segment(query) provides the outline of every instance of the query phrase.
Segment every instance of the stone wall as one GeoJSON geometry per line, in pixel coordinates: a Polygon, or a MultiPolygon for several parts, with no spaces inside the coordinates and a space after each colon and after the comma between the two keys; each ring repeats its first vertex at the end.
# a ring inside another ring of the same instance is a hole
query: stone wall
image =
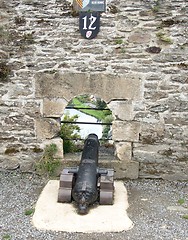
{"type": "Polygon", "coordinates": [[[62,142],[58,135],[60,128],[60,119],[69,100],[79,94],[93,94],[106,101],[114,116],[113,129],[112,133],[118,159],[113,164],[117,171],[117,177],[127,177],[131,178],[144,177],[171,179],[188,179],[188,63],[188,37],[187,22],[188,6],[186,0],[153,0],[107,1],[107,11],[101,15],[101,27],[97,38],[90,40],[83,39],[80,35],[78,27],[78,17],[72,9],[69,1],[62,0],[40,1],[35,0],[9,1],[0,1],[1,13],[0,39],[1,43],[0,58],[1,62],[0,69],[0,91],[1,95],[0,108],[1,127],[0,132],[0,168],[14,169],[18,167],[23,171],[32,170],[33,163],[39,159],[45,145],[54,142],[59,146],[59,155],[63,158],[62,142]]]}

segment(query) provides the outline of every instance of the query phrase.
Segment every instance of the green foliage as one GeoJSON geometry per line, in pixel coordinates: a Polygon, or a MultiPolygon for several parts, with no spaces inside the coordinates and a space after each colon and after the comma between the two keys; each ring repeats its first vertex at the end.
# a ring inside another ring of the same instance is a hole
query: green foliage
{"type": "Polygon", "coordinates": [[[123,44],[123,40],[121,39],[116,39],[115,42],[115,44],[123,44]]]}
{"type": "Polygon", "coordinates": [[[28,216],[33,214],[35,210],[36,209],[26,209],[25,211],[25,215],[28,216]]]}
{"type": "MultiPolygon", "coordinates": [[[[63,147],[64,153],[68,153],[77,151],[77,148],[75,144],[73,139],[81,138],[79,134],[80,130],[80,127],[78,125],[74,124],[71,124],[65,123],[61,125],[60,136],[63,140],[63,147]]],[[[75,115],[71,117],[69,114],[66,114],[64,117],[63,121],[73,122],[73,123],[77,121],[78,117],[78,115],[75,115]]]]}
{"type": "MultiPolygon", "coordinates": [[[[99,121],[103,121],[104,118],[111,113],[109,109],[109,111],[106,110],[102,111],[97,111],[94,109],[88,110],[90,109],[81,109],[83,110],[79,110],[82,112],[89,115],[94,117],[98,119],[99,121]]],[[[76,106],[78,108],[88,108],[88,106],[82,102],[81,103],[80,98],[74,98],[71,103],[73,105],[71,106],[76,106]]]]}
{"type": "MultiPolygon", "coordinates": [[[[94,117],[100,121],[104,123],[111,123],[113,120],[113,116],[112,118],[111,111],[107,108],[107,104],[104,101],[99,98],[91,98],[91,97],[87,95],[83,95],[75,98],[69,103],[69,106],[74,106],[78,108],[83,108],[79,110],[84,113],[94,117]],[[88,109],[87,110],[88,106],[94,106],[93,109],[88,109]],[[106,110],[101,110],[104,109],[106,110]]],[[[64,140],[64,151],[65,153],[70,152],[74,152],[75,150],[74,148],[75,146],[73,141],[64,140]]],[[[69,131],[67,134],[67,128],[69,128],[66,123],[62,126],[63,127],[62,132],[63,130],[64,134],[61,134],[62,139],[67,139],[65,138],[73,139],[70,137],[66,137],[69,136],[75,131],[73,131],[74,129],[71,130],[71,134],[69,131]]],[[[110,125],[108,125],[103,128],[103,137],[106,138],[108,137],[110,129],[110,125]]],[[[69,119],[69,121],[74,121],[74,119],[69,119]]],[[[71,124],[69,125],[76,126],[72,124],[71,124]]],[[[63,119],[66,121],[67,121],[65,118],[63,119]]],[[[78,137],[74,137],[72,138],[76,138],[78,137]]]]}
{"type": "Polygon", "coordinates": [[[8,75],[9,75],[11,70],[10,71],[10,67],[6,64],[8,63],[2,62],[0,62],[0,80],[4,81],[5,80],[7,79],[8,75]]]}
{"type": "Polygon", "coordinates": [[[2,239],[3,240],[10,240],[11,238],[12,237],[8,234],[7,234],[3,236],[2,239]]]}
{"type": "Polygon", "coordinates": [[[16,16],[15,19],[15,23],[19,25],[21,24],[25,24],[26,22],[25,18],[24,17],[16,16]]]}
{"type": "Polygon", "coordinates": [[[96,108],[101,109],[103,109],[107,107],[106,103],[104,103],[106,102],[100,99],[97,99],[96,104],[96,108]]]}
{"type": "Polygon", "coordinates": [[[181,217],[188,220],[188,215],[184,215],[181,217]]]}
{"type": "Polygon", "coordinates": [[[178,203],[181,205],[185,203],[185,199],[182,198],[178,200],[178,203]]]}
{"type": "Polygon", "coordinates": [[[33,44],[35,42],[34,39],[33,33],[25,33],[24,32],[22,41],[25,43],[29,44],[33,44]]]}
{"type": "Polygon", "coordinates": [[[157,0],[155,1],[153,6],[151,6],[151,8],[153,12],[154,13],[158,13],[161,7],[160,0],[157,0]]]}
{"type": "Polygon", "coordinates": [[[81,103],[85,103],[90,101],[90,99],[89,95],[85,94],[83,95],[77,97],[77,98],[81,103]]]}
{"type": "Polygon", "coordinates": [[[9,41],[10,39],[10,33],[9,32],[5,27],[1,26],[0,27],[0,38],[1,42],[5,42],[4,43],[9,41]]]}
{"type": "Polygon", "coordinates": [[[55,158],[55,154],[56,154],[58,149],[56,144],[49,144],[51,145],[46,145],[42,158],[36,164],[36,170],[39,174],[44,175],[53,176],[58,168],[59,168],[61,164],[60,159],[55,158]]]}
{"type": "Polygon", "coordinates": [[[159,11],[160,7],[161,6],[157,5],[153,7],[152,10],[154,13],[160,12],[159,11]]]}
{"type": "Polygon", "coordinates": [[[161,40],[163,42],[170,44],[174,43],[173,42],[171,38],[167,36],[164,32],[159,32],[156,34],[160,41],[161,40]]]}
{"type": "MultiPolygon", "coordinates": [[[[105,125],[107,126],[104,126],[102,134],[102,138],[108,138],[109,137],[109,133],[111,126],[109,125],[105,125]]],[[[110,113],[110,115],[107,115],[104,120],[103,122],[106,123],[111,123],[113,121],[113,117],[110,113]]]]}

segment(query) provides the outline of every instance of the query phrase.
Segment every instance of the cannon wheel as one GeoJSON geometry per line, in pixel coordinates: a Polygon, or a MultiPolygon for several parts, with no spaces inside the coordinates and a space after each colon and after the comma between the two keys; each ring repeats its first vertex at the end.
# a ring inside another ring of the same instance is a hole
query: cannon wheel
{"type": "Polygon", "coordinates": [[[114,171],[109,169],[107,175],[101,175],[100,179],[100,183],[99,198],[99,203],[102,205],[111,205],[113,204],[114,192],[114,183],[113,179],[114,171]]]}
{"type": "Polygon", "coordinates": [[[67,168],[65,169],[64,169],[60,176],[60,184],[58,192],[58,202],[65,203],[70,203],[72,199],[72,190],[74,174],[73,173],[69,173],[69,169],[67,168]]]}

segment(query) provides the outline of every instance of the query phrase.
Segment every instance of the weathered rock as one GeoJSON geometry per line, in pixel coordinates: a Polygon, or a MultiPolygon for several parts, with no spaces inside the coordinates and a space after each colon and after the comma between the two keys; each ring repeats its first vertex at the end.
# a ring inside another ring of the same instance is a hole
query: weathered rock
{"type": "Polygon", "coordinates": [[[113,140],[116,141],[123,141],[138,142],[139,140],[140,127],[140,123],[138,122],[133,122],[135,121],[130,122],[116,121],[114,121],[112,127],[112,132],[113,140]]]}
{"type": "Polygon", "coordinates": [[[57,150],[58,150],[54,157],[55,158],[63,160],[63,155],[64,157],[63,150],[63,140],[60,138],[54,138],[52,139],[43,141],[40,146],[44,149],[47,145],[54,144],[57,146],[57,150]]]}
{"type": "Polygon", "coordinates": [[[134,117],[133,106],[132,102],[128,101],[111,101],[108,105],[108,106],[111,110],[115,118],[115,119],[129,121],[129,120],[133,120],[134,117]]]}
{"type": "MultiPolygon", "coordinates": [[[[118,177],[124,177],[133,172],[134,178],[138,176],[180,179],[181,175],[186,177],[188,132],[187,125],[188,96],[187,57],[188,50],[187,43],[187,9],[183,0],[177,1],[163,1],[162,7],[156,9],[156,1],[152,1],[148,6],[148,1],[116,1],[116,5],[112,2],[107,2],[107,12],[101,14],[101,24],[100,31],[96,38],[89,41],[80,37],[77,14],[71,10],[72,0],[66,1],[25,1],[12,0],[8,1],[0,1],[1,12],[0,51],[0,61],[10,66],[4,82],[1,76],[0,83],[0,129],[0,161],[2,166],[13,168],[19,167],[23,170],[29,170],[34,160],[41,156],[41,150],[46,142],[50,143],[58,136],[60,128],[59,120],[67,103],[76,96],[86,94],[101,98],[108,103],[114,117],[112,136],[116,143],[116,153],[122,160],[112,164],[119,170],[118,177]],[[133,165],[123,168],[124,159],[129,159],[133,165]],[[161,32],[157,28],[164,28],[161,32]]],[[[59,155],[63,156],[60,140],[57,144],[60,151],[59,155]]]]}
{"type": "Polygon", "coordinates": [[[143,30],[139,30],[135,32],[129,36],[129,42],[138,43],[136,44],[141,44],[150,42],[151,37],[150,34],[149,34],[143,30]]]}
{"type": "Polygon", "coordinates": [[[47,74],[41,74],[41,73],[37,75],[36,88],[36,93],[37,97],[48,98],[52,98],[55,96],[59,98],[63,96],[67,100],[73,99],[76,95],[91,94],[95,94],[99,97],[103,99],[107,102],[114,99],[132,99],[137,100],[141,98],[142,94],[142,80],[135,75],[130,74],[118,76],[109,74],[95,74],[83,73],[47,74]],[[50,87],[53,85],[53,88],[50,87]]]}
{"type": "Polygon", "coordinates": [[[134,161],[129,161],[131,162],[123,163],[114,164],[115,169],[117,169],[117,171],[115,173],[115,178],[118,179],[128,178],[129,179],[137,179],[139,176],[139,163],[134,161]]]}
{"type": "Polygon", "coordinates": [[[132,158],[132,144],[129,142],[117,142],[119,143],[115,143],[116,153],[117,157],[122,161],[127,162],[131,160],[132,158]]]}
{"type": "Polygon", "coordinates": [[[67,101],[63,100],[62,98],[58,98],[57,100],[57,98],[53,99],[44,98],[43,103],[43,113],[45,117],[61,117],[63,115],[65,108],[67,104],[67,101]]]}
{"type": "Polygon", "coordinates": [[[56,119],[48,118],[39,118],[41,119],[36,119],[36,130],[37,138],[43,140],[47,139],[51,139],[55,137],[59,134],[60,128],[60,123],[55,120],[56,119]]]}
{"type": "Polygon", "coordinates": [[[4,159],[1,163],[0,161],[0,169],[13,170],[15,170],[19,168],[20,166],[19,160],[15,157],[8,158],[4,157],[4,159]]]}

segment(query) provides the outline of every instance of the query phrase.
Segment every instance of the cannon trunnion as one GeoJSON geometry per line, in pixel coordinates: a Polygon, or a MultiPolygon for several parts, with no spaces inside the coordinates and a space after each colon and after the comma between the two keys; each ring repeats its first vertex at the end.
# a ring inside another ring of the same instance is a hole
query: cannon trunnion
{"type": "Polygon", "coordinates": [[[88,206],[98,201],[100,204],[109,205],[113,204],[114,186],[113,177],[114,173],[113,169],[98,168],[98,163],[99,143],[97,135],[93,134],[89,134],[88,138],[85,140],[84,147],[82,154],[81,161],[78,167],[69,168],[65,168],[62,172],[60,176],[60,184],[58,194],[58,202],[67,203],[71,202],[73,199],[77,203],[78,207],[78,212],[81,214],[86,214],[88,211],[88,206]]]}

